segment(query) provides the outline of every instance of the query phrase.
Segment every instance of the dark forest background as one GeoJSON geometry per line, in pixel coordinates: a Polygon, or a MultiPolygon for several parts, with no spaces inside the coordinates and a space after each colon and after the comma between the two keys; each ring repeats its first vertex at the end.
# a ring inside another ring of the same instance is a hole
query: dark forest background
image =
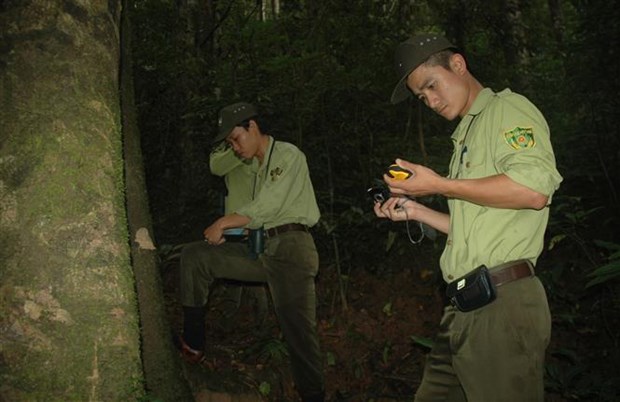
{"type": "MultiPolygon", "coordinates": [[[[334,272],[342,306],[346,308],[346,290],[359,272],[385,279],[423,261],[424,272],[439,286],[437,262],[445,237],[429,235],[420,246],[410,245],[406,227],[376,220],[365,191],[396,157],[425,164],[445,175],[451,151],[450,134],[456,122],[446,122],[413,100],[394,106],[388,100],[397,79],[391,62],[396,44],[419,31],[443,32],[466,52],[471,69],[484,85],[498,91],[507,87],[528,97],[539,107],[549,122],[559,170],[565,179],[553,199],[545,249],[538,268],[549,295],[554,321],[555,340],[547,370],[548,391],[568,399],[613,400],[617,395],[620,379],[613,363],[620,361],[618,328],[620,307],[617,278],[620,274],[620,216],[617,174],[620,170],[620,140],[618,122],[620,84],[618,67],[620,6],[614,1],[562,0],[523,0],[349,1],[135,0],[130,12],[133,25],[134,77],[148,190],[156,240],[164,258],[176,245],[201,238],[203,229],[219,214],[223,183],[208,172],[208,157],[220,107],[241,100],[255,103],[266,118],[265,132],[298,145],[306,153],[323,218],[313,232],[320,251],[322,271],[334,272]]],[[[446,208],[443,198],[428,197],[422,201],[437,208],[446,208]]]]}

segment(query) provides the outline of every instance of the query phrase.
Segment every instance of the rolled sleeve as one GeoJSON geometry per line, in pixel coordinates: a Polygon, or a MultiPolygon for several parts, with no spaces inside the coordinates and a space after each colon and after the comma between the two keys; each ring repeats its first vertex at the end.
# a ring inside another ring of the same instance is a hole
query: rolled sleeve
{"type": "Polygon", "coordinates": [[[556,167],[556,163],[550,139],[549,129],[540,112],[532,106],[525,114],[522,107],[517,107],[511,102],[502,103],[504,120],[504,124],[496,135],[494,160],[496,161],[496,169],[506,175],[514,181],[548,197],[550,202],[555,191],[559,188],[562,178],[556,167]],[[510,143],[510,131],[520,128],[531,133],[532,139],[531,144],[520,147],[510,143]]]}
{"type": "Polygon", "coordinates": [[[212,151],[209,157],[209,164],[211,173],[218,176],[223,176],[244,163],[242,159],[238,158],[233,152],[232,148],[221,145],[212,151]]]}
{"type": "Polygon", "coordinates": [[[546,161],[538,158],[524,158],[525,160],[510,164],[504,172],[508,177],[514,181],[550,198],[559,187],[561,180],[559,173],[555,170],[553,166],[546,161]]]}

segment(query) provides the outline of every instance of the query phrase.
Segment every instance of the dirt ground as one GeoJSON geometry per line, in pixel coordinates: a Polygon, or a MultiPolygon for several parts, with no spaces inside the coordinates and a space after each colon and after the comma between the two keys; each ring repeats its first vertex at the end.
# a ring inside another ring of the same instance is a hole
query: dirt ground
{"type": "MultiPolygon", "coordinates": [[[[413,269],[378,277],[362,269],[349,274],[345,293],[340,293],[336,271],[323,268],[317,280],[317,294],[319,303],[317,309],[318,329],[324,360],[327,401],[372,402],[411,401],[421,378],[425,355],[436,331],[444,301],[436,276],[429,280],[428,273],[413,269]]],[[[233,402],[268,401],[287,402],[298,401],[290,373],[286,351],[272,307],[268,305],[264,314],[258,309],[255,294],[267,290],[259,286],[244,287],[239,308],[231,318],[226,318],[227,304],[223,289],[239,284],[223,283],[212,295],[206,319],[207,327],[206,363],[201,366],[185,365],[185,373],[198,402],[220,401],[233,402]]],[[[176,299],[178,264],[166,265],[163,275],[169,319],[180,333],[182,323],[181,308],[176,299]]],[[[547,400],[551,402],[562,402],[567,400],[550,394],[547,400]]]]}
{"type": "MultiPolygon", "coordinates": [[[[323,269],[317,279],[317,295],[319,303],[317,309],[318,329],[324,360],[327,400],[332,401],[391,401],[410,400],[420,380],[426,348],[425,340],[431,339],[438,323],[442,301],[436,285],[420,280],[418,273],[406,271],[379,279],[363,270],[349,275],[346,291],[341,293],[335,270],[323,269]]],[[[207,361],[201,368],[188,367],[186,373],[192,387],[198,394],[206,388],[217,392],[262,395],[255,400],[276,401],[298,401],[293,386],[284,345],[271,304],[263,316],[257,309],[256,292],[268,291],[260,286],[244,287],[240,307],[230,320],[224,316],[227,304],[223,289],[239,284],[225,283],[214,292],[207,316],[207,361]]],[[[170,321],[180,331],[182,323],[181,310],[176,297],[178,264],[167,264],[163,276],[170,321]]]]}

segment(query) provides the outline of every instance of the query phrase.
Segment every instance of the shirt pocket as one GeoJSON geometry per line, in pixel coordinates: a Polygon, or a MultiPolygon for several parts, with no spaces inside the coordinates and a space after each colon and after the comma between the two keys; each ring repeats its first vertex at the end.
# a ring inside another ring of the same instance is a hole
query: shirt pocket
{"type": "Polygon", "coordinates": [[[465,146],[462,152],[460,164],[460,178],[480,178],[495,174],[493,171],[489,171],[489,166],[492,170],[492,164],[487,163],[488,157],[488,151],[483,149],[469,146],[465,146]]]}

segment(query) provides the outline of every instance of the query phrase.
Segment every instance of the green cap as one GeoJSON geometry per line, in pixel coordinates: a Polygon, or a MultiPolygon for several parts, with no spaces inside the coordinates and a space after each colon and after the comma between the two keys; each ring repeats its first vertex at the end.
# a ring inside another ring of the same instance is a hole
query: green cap
{"type": "Polygon", "coordinates": [[[218,124],[218,134],[213,141],[214,144],[225,139],[236,126],[249,119],[257,116],[256,108],[252,104],[245,102],[239,102],[227,106],[221,109],[219,113],[218,124]]]}
{"type": "Polygon", "coordinates": [[[411,92],[406,85],[407,78],[409,74],[422,64],[432,55],[446,49],[455,49],[457,48],[444,37],[438,34],[421,34],[412,37],[398,45],[395,54],[395,66],[397,74],[400,79],[392,93],[391,98],[391,103],[394,104],[401,102],[411,96],[411,92]]]}

